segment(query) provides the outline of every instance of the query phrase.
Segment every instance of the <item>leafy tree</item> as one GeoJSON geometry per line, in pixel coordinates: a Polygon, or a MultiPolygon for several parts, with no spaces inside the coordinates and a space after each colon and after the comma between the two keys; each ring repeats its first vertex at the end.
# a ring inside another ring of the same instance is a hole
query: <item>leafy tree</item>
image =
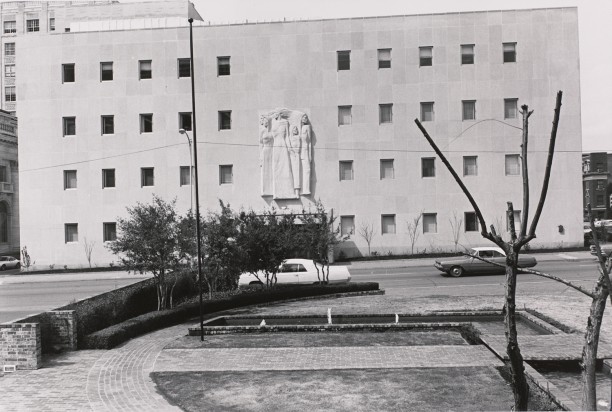
{"type": "Polygon", "coordinates": [[[158,310],[163,310],[169,307],[171,289],[167,277],[169,273],[179,270],[182,253],[179,247],[178,219],[175,210],[175,200],[168,202],[153,194],[153,202],[149,204],[138,203],[133,207],[127,207],[128,218],[117,218],[118,229],[118,235],[115,241],[107,243],[106,247],[119,258],[122,265],[126,267],[128,271],[151,272],[154,278],[157,292],[158,310]]]}

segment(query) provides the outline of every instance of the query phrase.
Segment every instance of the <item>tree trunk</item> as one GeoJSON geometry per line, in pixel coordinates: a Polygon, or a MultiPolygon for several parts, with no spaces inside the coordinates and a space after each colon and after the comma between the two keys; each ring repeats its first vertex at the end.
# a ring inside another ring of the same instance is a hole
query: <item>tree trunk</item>
{"type": "Polygon", "coordinates": [[[505,308],[505,333],[507,345],[507,352],[510,362],[515,403],[514,410],[519,411],[523,411],[527,410],[529,395],[529,388],[525,373],[523,361],[518,342],[516,326],[516,307],[515,302],[518,255],[511,248],[507,251],[506,266],[506,285],[505,308]]]}
{"type": "Polygon", "coordinates": [[[595,294],[591,304],[590,313],[585,334],[585,342],[583,348],[581,369],[582,367],[583,394],[582,392],[582,410],[597,410],[596,381],[596,366],[598,346],[600,334],[600,329],[607,301],[608,293],[607,288],[602,286],[602,278],[597,284],[595,294]]]}

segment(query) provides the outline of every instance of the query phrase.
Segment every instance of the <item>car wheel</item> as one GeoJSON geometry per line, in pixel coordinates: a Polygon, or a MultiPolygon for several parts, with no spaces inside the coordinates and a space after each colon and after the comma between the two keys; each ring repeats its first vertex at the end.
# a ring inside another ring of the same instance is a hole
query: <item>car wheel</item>
{"type": "Polygon", "coordinates": [[[17,268],[20,268],[20,263],[17,263],[15,267],[15,268],[19,269],[17,268]]]}
{"type": "Polygon", "coordinates": [[[458,266],[454,266],[450,269],[449,274],[454,277],[459,277],[463,275],[464,271],[462,267],[458,266]]]}
{"type": "Polygon", "coordinates": [[[0,268],[0,271],[2,271],[6,270],[6,266],[4,265],[3,264],[0,268]]]}

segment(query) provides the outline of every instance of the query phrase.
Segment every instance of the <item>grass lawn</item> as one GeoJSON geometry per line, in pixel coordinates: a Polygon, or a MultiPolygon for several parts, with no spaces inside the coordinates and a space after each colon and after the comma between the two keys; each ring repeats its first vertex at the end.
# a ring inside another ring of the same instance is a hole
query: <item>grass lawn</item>
{"type": "Polygon", "coordinates": [[[154,381],[167,399],[187,411],[352,411],[359,411],[490,410],[510,410],[513,405],[512,390],[496,368],[490,367],[466,367],[460,368],[361,369],[341,370],[232,372],[204,372],[184,373],[162,372],[152,374],[154,381]]]}

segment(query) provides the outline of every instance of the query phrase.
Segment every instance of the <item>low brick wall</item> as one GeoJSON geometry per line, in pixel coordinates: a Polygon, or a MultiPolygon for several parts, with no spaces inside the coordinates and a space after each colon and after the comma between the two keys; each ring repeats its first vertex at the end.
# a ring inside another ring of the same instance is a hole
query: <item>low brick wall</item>
{"type": "Polygon", "coordinates": [[[39,323],[14,323],[12,324],[0,324],[0,364],[3,366],[14,366],[18,369],[37,369],[41,366],[42,358],[41,329],[39,323]]]}

